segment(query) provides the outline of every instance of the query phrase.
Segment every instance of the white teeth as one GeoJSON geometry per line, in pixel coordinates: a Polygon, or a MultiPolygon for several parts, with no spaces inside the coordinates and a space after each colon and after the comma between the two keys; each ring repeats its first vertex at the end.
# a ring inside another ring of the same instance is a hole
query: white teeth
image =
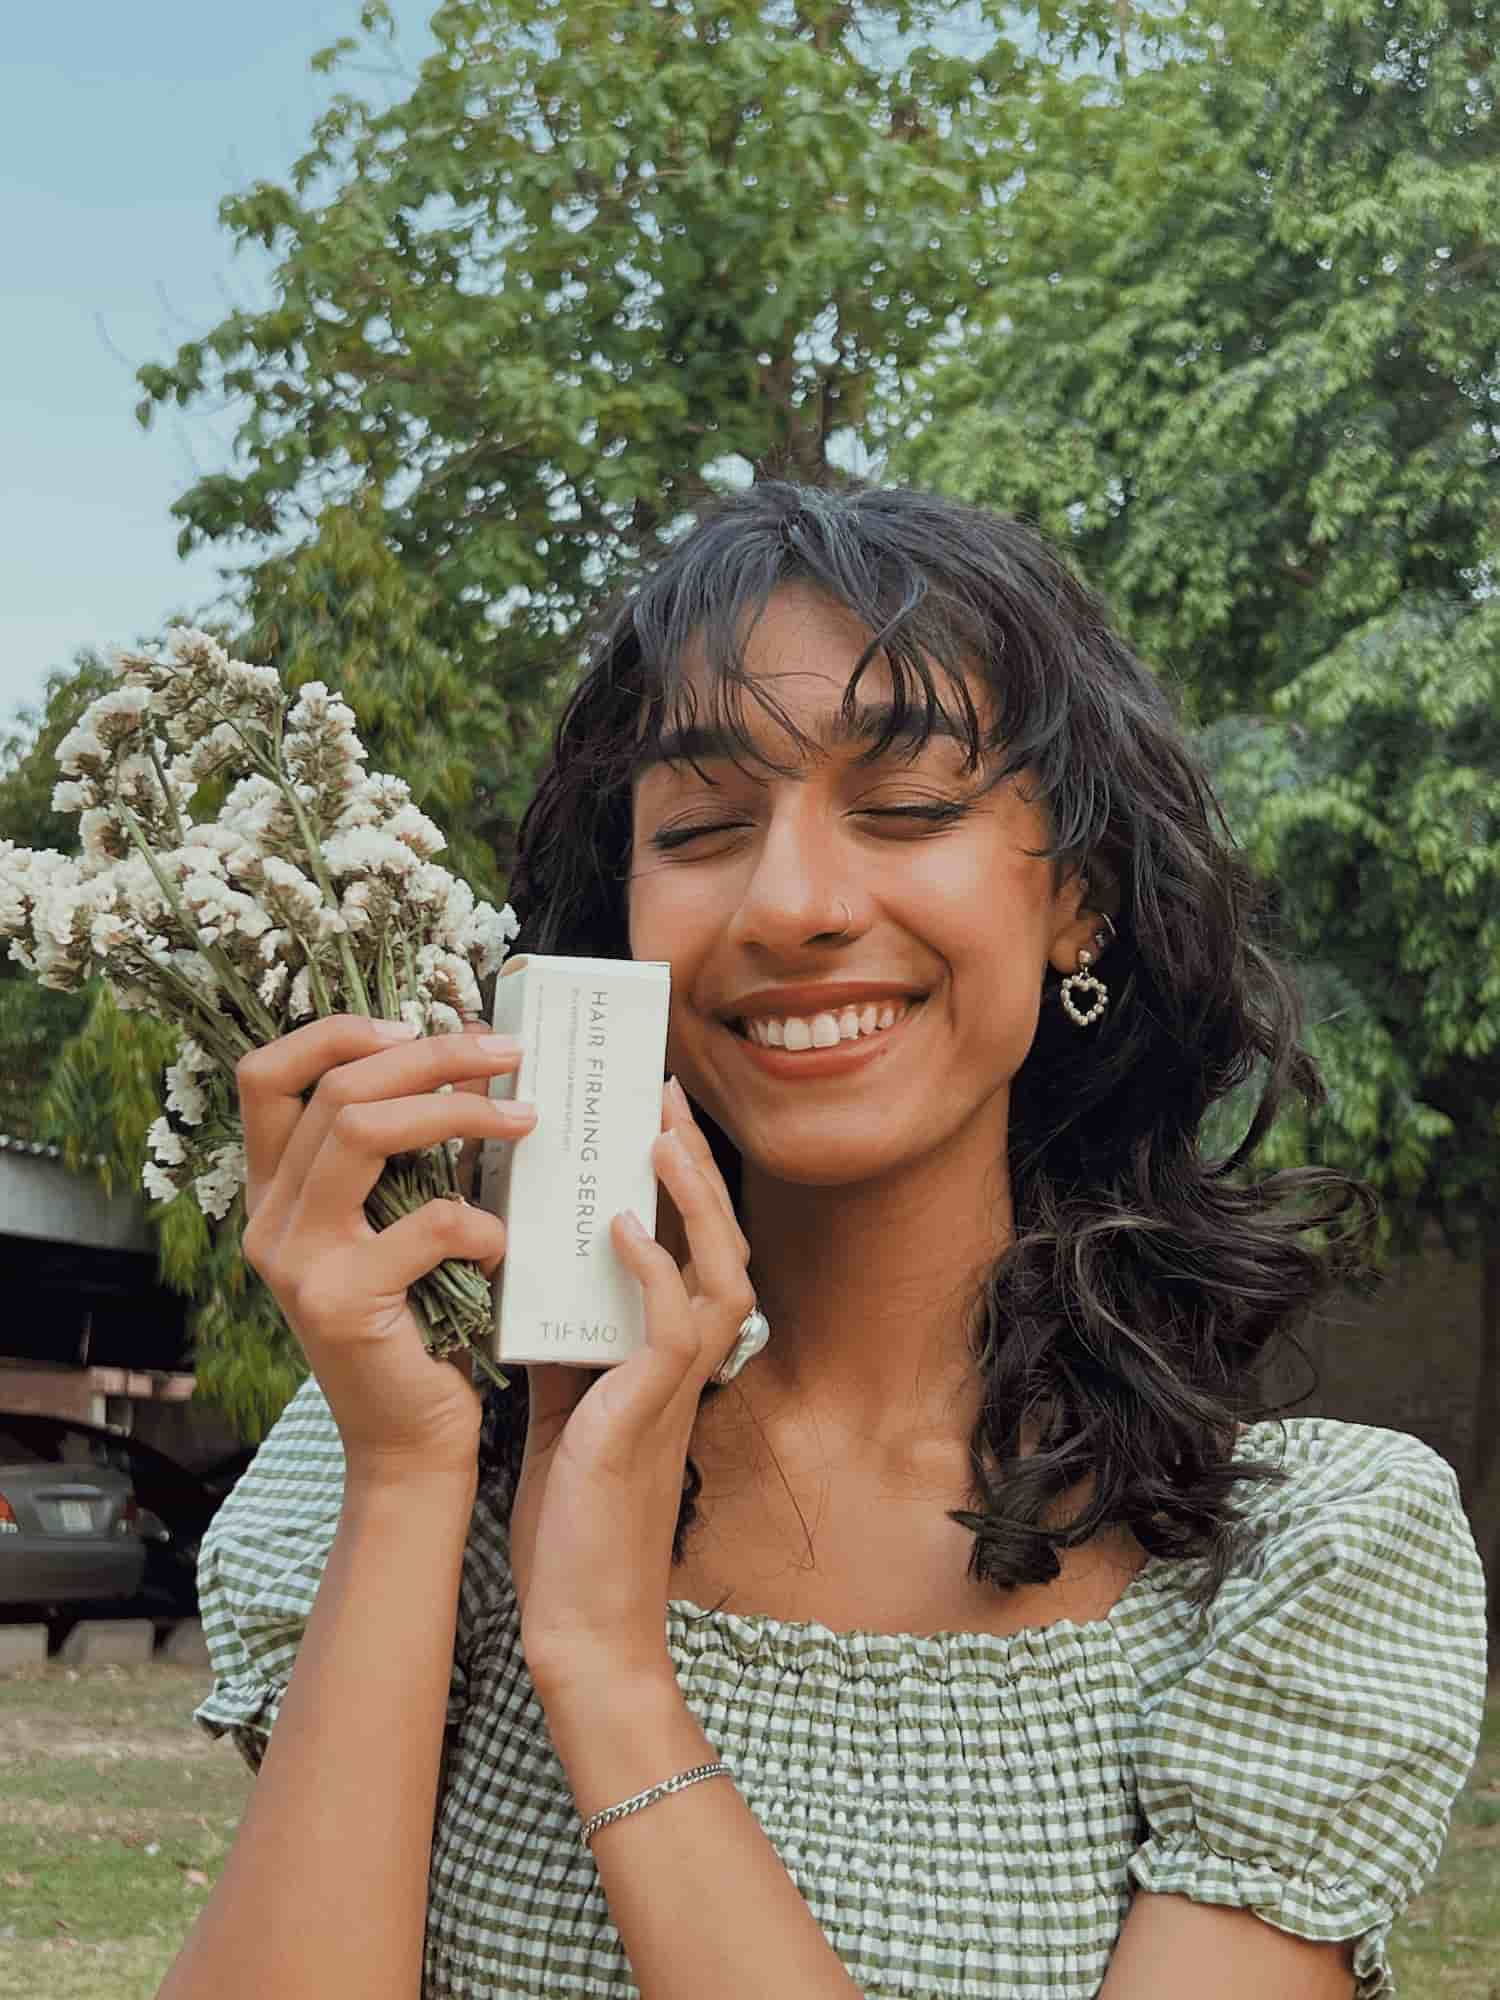
{"type": "Polygon", "coordinates": [[[784,1020],[768,1017],[752,1017],[743,1024],[747,1038],[761,1046],[783,1047],[798,1053],[816,1047],[829,1047],[891,1028],[916,1002],[903,1000],[897,1003],[867,1003],[861,1008],[847,1006],[837,1014],[825,1011],[810,1017],[789,1017],[784,1020]]]}

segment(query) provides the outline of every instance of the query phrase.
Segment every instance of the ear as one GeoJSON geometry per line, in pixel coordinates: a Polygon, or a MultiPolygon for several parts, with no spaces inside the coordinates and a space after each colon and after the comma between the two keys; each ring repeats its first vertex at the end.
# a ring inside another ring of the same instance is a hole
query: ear
{"type": "Polygon", "coordinates": [[[1118,882],[1112,870],[1096,855],[1069,873],[1059,889],[1055,904],[1056,920],[1048,962],[1064,977],[1080,970],[1080,952],[1091,953],[1091,969],[1107,956],[1112,940],[1110,926],[1119,907],[1118,882]]]}

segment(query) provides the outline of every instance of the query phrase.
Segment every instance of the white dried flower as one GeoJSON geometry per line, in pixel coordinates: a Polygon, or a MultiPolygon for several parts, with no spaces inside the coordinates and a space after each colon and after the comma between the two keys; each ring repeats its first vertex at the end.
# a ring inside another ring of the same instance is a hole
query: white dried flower
{"type": "Polygon", "coordinates": [[[207,1172],[198,1176],[195,1185],[200,1204],[208,1215],[220,1219],[227,1213],[245,1179],[245,1153],[242,1145],[226,1145],[214,1149],[211,1155],[212,1164],[207,1172]]]}
{"type": "MultiPolygon", "coordinates": [[[[54,807],[79,815],[80,855],[37,854],[0,840],[0,937],[13,959],[53,986],[75,988],[102,971],[120,1009],[146,1011],[177,1028],[180,1049],[165,1075],[166,1110],[150,1127],[142,1185],[160,1203],[191,1187],[204,1214],[227,1216],[246,1177],[233,1074],[242,1054],[328,1007],[391,1010],[426,1034],[457,1033],[480,1011],[479,982],[497,971],[516,928],[513,912],[477,903],[470,886],[436,862],[446,838],[394,774],[368,772],[351,705],[319,681],[289,696],[274,670],[233,659],[211,635],[183,627],[156,650],[119,653],[114,686],[94,700],[59,747],[54,807]],[[189,810],[207,780],[225,792],[219,812],[195,823],[189,810]]],[[[433,1352],[487,1336],[493,1310],[489,1284],[477,1273],[471,1289],[413,1287],[433,1321],[433,1352]]],[[[452,1187],[461,1140],[434,1145],[387,1187],[409,1211],[452,1187]]]]}
{"type": "Polygon", "coordinates": [[[181,1040],[177,1065],[185,1076],[208,1076],[214,1074],[218,1066],[213,1057],[190,1036],[185,1036],[181,1040]]]}
{"type": "Polygon", "coordinates": [[[167,1107],[189,1125],[201,1123],[208,1110],[208,1099],[181,1051],[178,1061],[166,1069],[167,1107]]]}
{"type": "Polygon", "coordinates": [[[435,823],[412,804],[403,804],[386,823],[382,831],[407,845],[420,858],[426,860],[443,849],[448,845],[445,837],[435,823]]]}
{"type": "Polygon", "coordinates": [[[335,878],[352,875],[382,873],[402,882],[409,881],[420,864],[413,849],[381,828],[361,826],[335,833],[323,842],[322,851],[327,866],[335,878]]]}
{"type": "Polygon", "coordinates": [[[153,1160],[146,1160],[142,1172],[142,1183],[149,1196],[156,1202],[164,1203],[173,1200],[181,1190],[176,1182],[153,1160]]]}
{"type": "Polygon", "coordinates": [[[479,903],[463,924],[455,941],[457,949],[472,961],[479,979],[488,978],[498,971],[507,954],[510,943],[518,933],[519,923],[508,902],[499,912],[489,903],[479,903]]]}
{"type": "Polygon", "coordinates": [[[161,1116],[151,1125],[147,1136],[148,1142],[157,1160],[166,1166],[183,1164],[187,1157],[186,1147],[180,1135],[173,1131],[166,1118],[161,1116]]]}
{"type": "Polygon", "coordinates": [[[273,964],[262,976],[257,987],[258,996],[264,1006],[273,1011],[278,1008],[289,984],[289,971],[286,964],[273,964]]]}
{"type": "Polygon", "coordinates": [[[72,777],[103,777],[109,762],[104,742],[86,718],[60,740],[56,753],[59,769],[72,777]]]}

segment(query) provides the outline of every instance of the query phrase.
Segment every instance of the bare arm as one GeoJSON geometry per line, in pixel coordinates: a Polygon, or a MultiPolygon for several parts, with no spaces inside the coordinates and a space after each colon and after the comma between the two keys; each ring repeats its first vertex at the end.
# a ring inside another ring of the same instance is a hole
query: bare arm
{"type": "Polygon", "coordinates": [[[420,1989],[431,1847],[465,1546],[477,1490],[481,1403],[467,1370],[428,1357],[407,1298],[408,1286],[447,1257],[473,1257],[491,1275],[504,1250],[504,1224],[468,1204],[437,1198],[375,1232],[363,1206],[389,1158],[449,1140],[521,1135],[535,1112],[491,1103],[483,1082],[519,1062],[518,1046],[449,1035],[415,1041],[402,1025],[336,1015],[295,1030],[245,1057],[237,1072],[247,1152],[246,1258],[276,1296],[322,1387],[341,1436],[346,1470],[340,1519],[260,1774],[224,1870],[159,1993],[159,2000],[353,2000],[414,2000],[420,1989]]]}
{"type": "MultiPolygon", "coordinates": [[[[748,1805],[732,1782],[721,1776],[701,1781],[600,1829],[590,1842],[606,1898],[643,2000],[827,2000],[858,2000],[859,1992],[748,1805]]],[[[542,1697],[550,1734],[570,1781],[581,1820],[678,1772],[719,1757],[673,1680],[630,1684],[608,1683],[593,1692],[575,1683],[565,1696],[542,1697]]]]}
{"type": "Polygon", "coordinates": [[[1138,1892],[1133,1898],[1099,2000],[1267,2000],[1353,2000],[1353,1942],[1319,1943],[1292,1936],[1245,1910],[1197,1903],[1183,1896],[1138,1892]]]}
{"type": "Polygon", "coordinates": [[[352,1481],[290,1682],[249,1802],[222,1873],[159,1992],[164,2000],[326,2000],[333,1994],[359,1995],[359,2000],[411,2000],[419,1993],[430,1855],[463,1553],[477,1477],[444,1471],[427,1484],[352,1481]]]}

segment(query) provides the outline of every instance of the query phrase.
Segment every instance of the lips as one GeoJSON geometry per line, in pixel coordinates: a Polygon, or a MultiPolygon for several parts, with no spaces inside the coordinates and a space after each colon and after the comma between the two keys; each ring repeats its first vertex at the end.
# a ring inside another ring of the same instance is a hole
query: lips
{"type": "Polygon", "coordinates": [[[800,1050],[765,1045],[751,1040],[741,1027],[729,1027],[735,1044],[755,1067],[777,1079],[810,1081],[862,1068],[891,1056],[923,1012],[922,1000],[915,998],[903,1003],[906,1010],[891,1027],[847,1041],[800,1050]]]}

